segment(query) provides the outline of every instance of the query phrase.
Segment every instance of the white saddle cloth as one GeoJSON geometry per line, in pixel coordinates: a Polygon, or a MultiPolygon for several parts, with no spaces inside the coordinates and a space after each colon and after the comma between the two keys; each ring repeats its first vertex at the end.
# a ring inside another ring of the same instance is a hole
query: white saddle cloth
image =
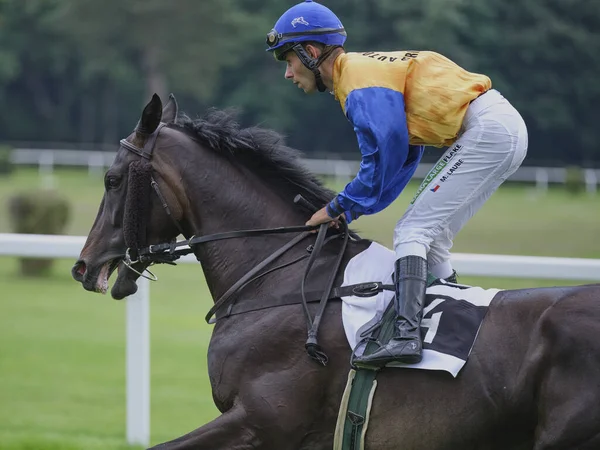
{"type": "MultiPolygon", "coordinates": [[[[427,289],[427,299],[423,314],[422,328],[427,330],[424,341],[423,359],[420,363],[409,365],[391,362],[391,367],[446,371],[456,377],[460,370],[464,366],[490,302],[500,290],[450,285],[436,285],[427,289]],[[461,323],[464,315],[465,325],[461,323]]],[[[345,332],[350,346],[358,356],[363,353],[365,344],[360,334],[381,318],[387,306],[394,296],[393,291],[384,291],[375,296],[366,298],[353,296],[342,297],[342,318],[345,332]]],[[[373,241],[370,247],[350,260],[345,270],[343,286],[367,282],[379,281],[385,284],[393,284],[392,276],[396,257],[393,251],[373,241]]]]}

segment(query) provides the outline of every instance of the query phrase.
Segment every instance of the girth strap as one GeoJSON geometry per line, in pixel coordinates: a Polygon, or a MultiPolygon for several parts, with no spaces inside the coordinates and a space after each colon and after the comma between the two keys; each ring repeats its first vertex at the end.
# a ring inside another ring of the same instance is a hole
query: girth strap
{"type": "MultiPolygon", "coordinates": [[[[281,306],[297,305],[302,303],[302,300],[298,293],[289,293],[289,294],[270,296],[264,296],[252,298],[243,298],[237,299],[238,301],[232,302],[224,309],[220,308],[223,312],[216,312],[215,317],[211,322],[212,323],[225,318],[250,312],[263,310],[281,306]]],[[[333,288],[329,296],[329,300],[337,300],[343,297],[349,296],[368,297],[374,296],[385,290],[394,291],[395,285],[386,285],[380,282],[368,282],[333,288]]],[[[307,304],[321,302],[322,290],[305,292],[307,304]]]]}

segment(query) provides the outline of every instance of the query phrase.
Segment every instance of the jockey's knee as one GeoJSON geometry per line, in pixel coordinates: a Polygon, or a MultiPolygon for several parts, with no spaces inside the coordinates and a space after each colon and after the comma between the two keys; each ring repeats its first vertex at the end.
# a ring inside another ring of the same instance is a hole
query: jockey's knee
{"type": "Polygon", "coordinates": [[[397,258],[401,258],[406,256],[413,255],[419,256],[427,260],[427,254],[429,250],[429,246],[426,242],[415,240],[408,242],[394,242],[394,248],[397,258]]]}
{"type": "Polygon", "coordinates": [[[406,226],[409,224],[404,224],[401,219],[398,223],[394,231],[393,241],[394,249],[403,248],[413,248],[417,245],[424,249],[425,253],[429,252],[430,247],[435,237],[435,230],[417,226],[406,226]]]}

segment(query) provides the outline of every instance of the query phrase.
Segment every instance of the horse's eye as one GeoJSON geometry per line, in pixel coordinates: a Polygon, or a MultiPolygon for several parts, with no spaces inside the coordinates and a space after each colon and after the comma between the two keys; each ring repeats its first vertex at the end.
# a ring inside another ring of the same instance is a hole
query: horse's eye
{"type": "Polygon", "coordinates": [[[114,189],[118,187],[120,183],[120,182],[119,178],[112,176],[108,176],[105,181],[105,185],[106,189],[114,189]]]}

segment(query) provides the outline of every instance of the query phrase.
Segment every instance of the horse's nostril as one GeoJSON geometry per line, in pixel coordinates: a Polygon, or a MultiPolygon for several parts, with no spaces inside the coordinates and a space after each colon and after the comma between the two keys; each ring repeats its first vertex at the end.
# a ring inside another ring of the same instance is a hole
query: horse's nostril
{"type": "Polygon", "coordinates": [[[81,281],[83,278],[87,269],[87,267],[84,261],[80,260],[76,262],[71,271],[73,278],[78,281],[81,281]]]}

